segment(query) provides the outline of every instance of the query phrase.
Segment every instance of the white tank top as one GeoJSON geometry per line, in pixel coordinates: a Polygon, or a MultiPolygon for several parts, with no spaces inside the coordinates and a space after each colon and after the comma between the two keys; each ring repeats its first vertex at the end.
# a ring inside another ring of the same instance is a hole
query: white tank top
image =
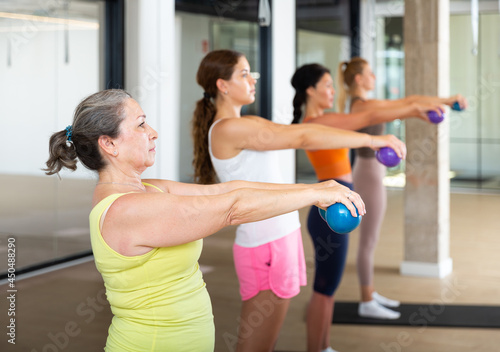
{"type": "MultiPolygon", "coordinates": [[[[208,137],[209,151],[212,163],[220,182],[226,182],[234,180],[241,180],[258,182],[279,183],[285,183],[279,167],[278,153],[274,151],[258,151],[247,149],[243,149],[239,154],[232,158],[228,159],[218,159],[212,154],[211,139],[212,128],[222,119],[212,124],[210,128],[208,137]]],[[[245,247],[256,247],[283,237],[299,228],[300,224],[298,211],[292,212],[261,221],[239,225],[236,231],[236,235],[235,244],[245,247]]]]}

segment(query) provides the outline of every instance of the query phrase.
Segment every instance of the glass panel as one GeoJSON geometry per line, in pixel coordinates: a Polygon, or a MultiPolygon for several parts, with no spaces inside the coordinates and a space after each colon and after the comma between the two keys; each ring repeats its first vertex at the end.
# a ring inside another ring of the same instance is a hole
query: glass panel
{"type": "MultiPolygon", "coordinates": [[[[38,1],[4,1],[0,3],[0,96],[5,97],[2,101],[2,128],[0,132],[0,150],[2,150],[0,166],[0,246],[5,247],[7,237],[16,237],[16,269],[20,270],[40,262],[44,262],[90,250],[88,223],[94,174],[86,170],[79,163],[77,172],[61,172],[62,182],[56,176],[48,177],[41,171],[48,156],[48,138],[54,131],[61,130],[71,123],[74,109],[82,97],[99,90],[99,40],[101,27],[99,23],[101,5],[97,2],[78,1],[64,2],[51,2],[51,7],[45,7],[38,1]]],[[[0,273],[6,270],[6,261],[0,263],[0,273]]]]}
{"type": "MultiPolygon", "coordinates": [[[[500,145],[500,121],[498,114],[500,103],[498,92],[500,88],[500,49],[499,45],[500,25],[500,14],[480,14],[480,32],[479,52],[477,56],[471,54],[472,39],[470,15],[454,15],[450,17],[450,94],[460,93],[467,97],[470,106],[466,111],[458,112],[450,111],[450,167],[452,176],[451,185],[457,187],[498,188],[500,176],[500,165],[498,157],[498,145],[500,145]]],[[[375,73],[377,77],[376,98],[396,99],[404,96],[404,54],[402,42],[402,18],[377,18],[376,55],[375,73]]],[[[394,134],[404,140],[404,121],[396,121],[387,125],[387,132],[394,134]]],[[[403,172],[405,163],[401,163],[399,167],[388,169],[388,175],[403,172]]]]}
{"type": "MultiPolygon", "coordinates": [[[[346,61],[349,57],[350,43],[348,37],[322,33],[305,30],[297,30],[297,67],[311,63],[319,63],[330,69],[334,80],[337,69],[341,61],[346,61]]],[[[314,171],[304,151],[302,150],[296,150],[296,176],[297,182],[316,182],[316,177],[314,171]]]]}
{"type": "Polygon", "coordinates": [[[471,15],[455,15],[450,17],[450,94],[460,93],[468,98],[470,106],[467,110],[460,112],[450,111],[450,167],[453,176],[451,185],[459,187],[477,187],[477,176],[479,172],[478,155],[479,151],[478,144],[478,125],[480,114],[480,102],[477,93],[478,71],[478,57],[471,54],[472,43],[471,22],[471,15]]]}
{"type": "Polygon", "coordinates": [[[297,30],[307,30],[312,32],[332,34],[342,36],[347,36],[351,35],[350,25],[351,27],[351,16],[350,14],[352,2],[347,0],[337,0],[333,1],[329,0],[316,1],[306,0],[296,0],[296,26],[297,30]]]}
{"type": "Polygon", "coordinates": [[[200,14],[221,18],[241,20],[244,21],[257,22],[259,2],[258,0],[181,0],[175,0],[175,8],[177,12],[200,14]]]}
{"type": "MultiPolygon", "coordinates": [[[[376,77],[375,99],[399,99],[405,97],[404,66],[403,24],[402,17],[377,18],[376,60],[375,67],[371,68],[375,71],[376,77]]],[[[405,124],[403,120],[396,120],[386,124],[386,133],[394,135],[404,141],[405,139],[405,124]]],[[[391,168],[387,168],[387,175],[394,176],[404,172],[405,164],[403,160],[398,166],[391,168]]]]}
{"type": "Polygon", "coordinates": [[[480,150],[480,146],[475,139],[469,139],[467,140],[463,139],[456,142],[451,141],[450,146],[451,158],[450,163],[454,165],[454,166],[450,168],[451,172],[451,186],[456,187],[464,188],[471,187],[479,187],[480,183],[477,177],[480,165],[478,157],[480,150]]]}
{"type": "Polygon", "coordinates": [[[500,165],[498,155],[498,151],[500,144],[500,120],[498,116],[500,105],[498,92],[500,88],[500,51],[499,46],[500,24],[500,14],[481,14],[479,18],[479,54],[475,56],[471,54],[472,38],[470,23],[471,15],[455,15],[450,17],[450,93],[454,94],[459,92],[467,97],[470,107],[465,112],[450,112],[451,169],[455,176],[452,180],[452,186],[498,189],[500,177],[500,165]]]}
{"type": "Polygon", "coordinates": [[[497,139],[497,143],[500,136],[500,120],[499,116],[500,106],[500,71],[500,14],[481,15],[480,24],[480,63],[481,75],[478,90],[481,95],[480,103],[481,103],[482,126],[481,133],[483,138],[497,139]]]}
{"type": "MultiPolygon", "coordinates": [[[[218,21],[211,21],[211,28],[213,41],[212,44],[212,50],[225,49],[231,49],[243,53],[247,59],[253,72],[260,72],[259,59],[259,27],[257,23],[246,22],[240,21],[236,22],[230,21],[218,21]]],[[[259,81],[257,79],[255,101],[253,104],[244,106],[242,110],[242,115],[259,115],[258,107],[261,90],[259,81]]]]}
{"type": "MultiPolygon", "coordinates": [[[[176,10],[176,26],[178,34],[176,47],[180,50],[179,59],[181,83],[180,88],[180,146],[179,165],[180,181],[187,182],[192,182],[193,171],[192,167],[193,153],[193,145],[191,137],[191,124],[195,102],[202,98],[203,91],[196,81],[196,75],[200,62],[209,51],[219,49],[231,49],[244,53],[249,62],[252,71],[259,72],[259,43],[258,39],[259,29],[258,24],[242,21],[235,21],[213,17],[201,14],[197,15],[176,10]]],[[[242,114],[253,114],[258,115],[258,103],[260,95],[260,85],[258,79],[256,87],[256,101],[242,110],[242,114]]]]}
{"type": "MultiPolygon", "coordinates": [[[[477,128],[477,123],[479,115],[479,103],[477,92],[478,70],[477,72],[478,63],[477,56],[472,55],[471,50],[472,46],[471,17],[468,15],[455,15],[450,17],[450,94],[455,94],[459,93],[467,97],[470,105],[467,110],[460,112],[450,111],[450,138],[452,142],[457,142],[461,139],[476,139],[478,131],[477,128]]],[[[458,153],[451,147],[451,169],[459,168],[460,158],[460,153],[458,153]]]]}
{"type": "Polygon", "coordinates": [[[382,29],[384,33],[379,33],[383,41],[379,41],[376,54],[377,60],[377,78],[376,83],[378,92],[382,93],[383,99],[399,99],[405,96],[404,77],[404,63],[403,30],[403,22],[401,17],[392,17],[384,19],[382,27],[377,29],[382,29]]]}
{"type": "Polygon", "coordinates": [[[481,160],[480,164],[481,170],[481,179],[482,181],[481,188],[489,189],[493,189],[500,190],[500,143],[497,136],[496,140],[490,143],[486,142],[481,144],[482,151],[481,154],[481,160]]]}
{"type": "Polygon", "coordinates": [[[193,170],[192,166],[193,154],[193,144],[191,136],[191,123],[195,106],[195,102],[202,98],[204,92],[197,83],[196,78],[198,67],[202,59],[210,51],[210,37],[209,33],[210,23],[210,17],[205,15],[195,15],[183,12],[176,11],[176,46],[180,51],[178,56],[178,60],[180,69],[179,76],[181,77],[179,90],[180,108],[180,123],[179,130],[180,136],[179,141],[180,145],[179,152],[179,169],[180,181],[187,182],[192,182],[193,170]]]}
{"type": "Polygon", "coordinates": [[[480,40],[479,44],[480,58],[480,70],[481,74],[478,89],[480,96],[480,105],[481,119],[480,123],[482,151],[481,162],[481,177],[483,180],[483,187],[500,189],[500,89],[500,14],[484,14],[480,16],[480,40]]]}

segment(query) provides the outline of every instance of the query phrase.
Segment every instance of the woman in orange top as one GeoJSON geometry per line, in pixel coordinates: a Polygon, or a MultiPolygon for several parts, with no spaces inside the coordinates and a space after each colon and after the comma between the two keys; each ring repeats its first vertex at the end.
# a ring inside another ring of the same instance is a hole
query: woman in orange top
{"type": "MultiPolygon", "coordinates": [[[[320,216],[316,207],[312,207],[308,217],[308,229],[314,243],[316,268],[313,292],[308,308],[307,317],[307,343],[309,352],[328,351],[334,351],[329,345],[329,330],[333,314],[334,300],[334,293],[341,279],[344,268],[348,243],[348,236],[344,234],[339,234],[332,231],[320,216]]],[[[428,121],[426,110],[438,110],[438,106],[425,106],[415,103],[397,107],[377,110],[370,115],[359,113],[348,114],[338,113],[325,113],[324,110],[333,107],[334,90],[332,78],[328,69],[318,64],[308,64],[297,69],[291,81],[292,85],[296,91],[293,103],[294,107],[294,118],[293,123],[298,123],[302,115],[302,108],[305,104],[304,116],[304,123],[316,123],[351,130],[355,130],[371,125],[389,121],[399,118],[405,118],[414,116],[428,121]]],[[[352,189],[352,176],[348,148],[343,149],[308,151],[306,152],[315,170],[318,180],[327,180],[332,179],[352,189]]]]}

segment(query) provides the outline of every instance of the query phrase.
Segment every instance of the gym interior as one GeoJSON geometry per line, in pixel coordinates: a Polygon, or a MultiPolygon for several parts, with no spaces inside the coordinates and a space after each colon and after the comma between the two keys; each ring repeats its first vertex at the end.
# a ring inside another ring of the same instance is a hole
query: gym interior
{"type": "MultiPolygon", "coordinates": [[[[0,346],[2,351],[101,351],[104,347],[111,316],[101,277],[94,266],[87,222],[97,175],[81,166],[75,172],[63,171],[58,175],[46,176],[42,170],[48,157],[48,139],[52,133],[71,124],[74,107],[87,95],[106,88],[124,88],[140,103],[160,137],[155,166],[146,172],[145,178],[162,178],[193,183],[190,125],[195,102],[204,95],[194,76],[201,60],[210,50],[231,49],[245,53],[253,71],[260,72],[255,103],[244,108],[244,113],[263,116],[281,124],[291,122],[293,91],[289,81],[296,67],[315,61],[335,71],[340,62],[357,55],[368,59],[377,78],[374,98],[397,99],[404,97],[412,75],[419,75],[408,63],[412,43],[405,43],[405,19],[411,18],[415,26],[439,33],[443,14],[404,12],[417,0],[339,0],[335,1],[271,0],[267,21],[259,21],[259,0],[195,1],[175,0],[5,0],[0,1],[0,89],[2,112],[0,180],[0,218],[1,286],[4,297],[9,297],[10,249],[15,242],[15,308],[16,325],[15,346],[4,333],[0,346]]],[[[434,221],[447,223],[436,246],[446,251],[445,268],[438,263],[429,271],[405,273],[408,232],[408,198],[422,189],[408,188],[407,164],[388,169],[384,182],[388,193],[388,206],[376,255],[376,281],[387,293],[408,304],[427,304],[430,310],[401,325],[333,322],[331,342],[338,351],[498,351],[500,313],[495,324],[475,324],[476,314],[464,319],[464,325],[432,325],[454,305],[500,312],[500,273],[496,259],[500,230],[500,46],[500,2],[491,0],[469,1],[428,0],[446,14],[444,36],[436,39],[445,59],[437,64],[446,73],[437,90],[444,95],[462,94],[469,102],[469,109],[460,112],[448,110],[446,126],[439,126],[437,145],[447,152],[438,157],[436,171],[439,217],[434,221]]],[[[234,351],[240,301],[231,251],[235,228],[227,228],[205,240],[200,263],[212,302],[216,329],[216,351],[234,351]]],[[[314,272],[313,248],[305,226],[308,209],[300,210],[309,284],[293,299],[275,351],[305,351],[305,310],[311,291],[310,278],[314,272]]],[[[303,151],[284,150],[281,159],[289,182],[314,183],[317,179],[303,151]]],[[[357,229],[352,234],[344,276],[335,300],[339,302],[359,301],[355,264],[357,229]]],[[[387,123],[386,130],[404,140],[410,135],[404,120],[387,123]]],[[[9,326],[9,307],[2,304],[1,319],[3,326],[9,326]]],[[[420,59],[433,56],[420,52],[420,59]]]]}

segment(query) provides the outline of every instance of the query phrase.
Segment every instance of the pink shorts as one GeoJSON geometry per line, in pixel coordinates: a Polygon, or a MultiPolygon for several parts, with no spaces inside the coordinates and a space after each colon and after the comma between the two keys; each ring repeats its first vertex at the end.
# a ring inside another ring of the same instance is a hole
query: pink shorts
{"type": "Polygon", "coordinates": [[[266,244],[256,247],[244,247],[234,244],[233,247],[233,253],[235,266],[240,285],[240,293],[243,301],[247,300],[253,297],[263,290],[271,290],[279,297],[285,299],[293,297],[300,292],[300,286],[306,286],[306,267],[301,233],[301,229],[299,228],[288,235],[266,244]]]}

